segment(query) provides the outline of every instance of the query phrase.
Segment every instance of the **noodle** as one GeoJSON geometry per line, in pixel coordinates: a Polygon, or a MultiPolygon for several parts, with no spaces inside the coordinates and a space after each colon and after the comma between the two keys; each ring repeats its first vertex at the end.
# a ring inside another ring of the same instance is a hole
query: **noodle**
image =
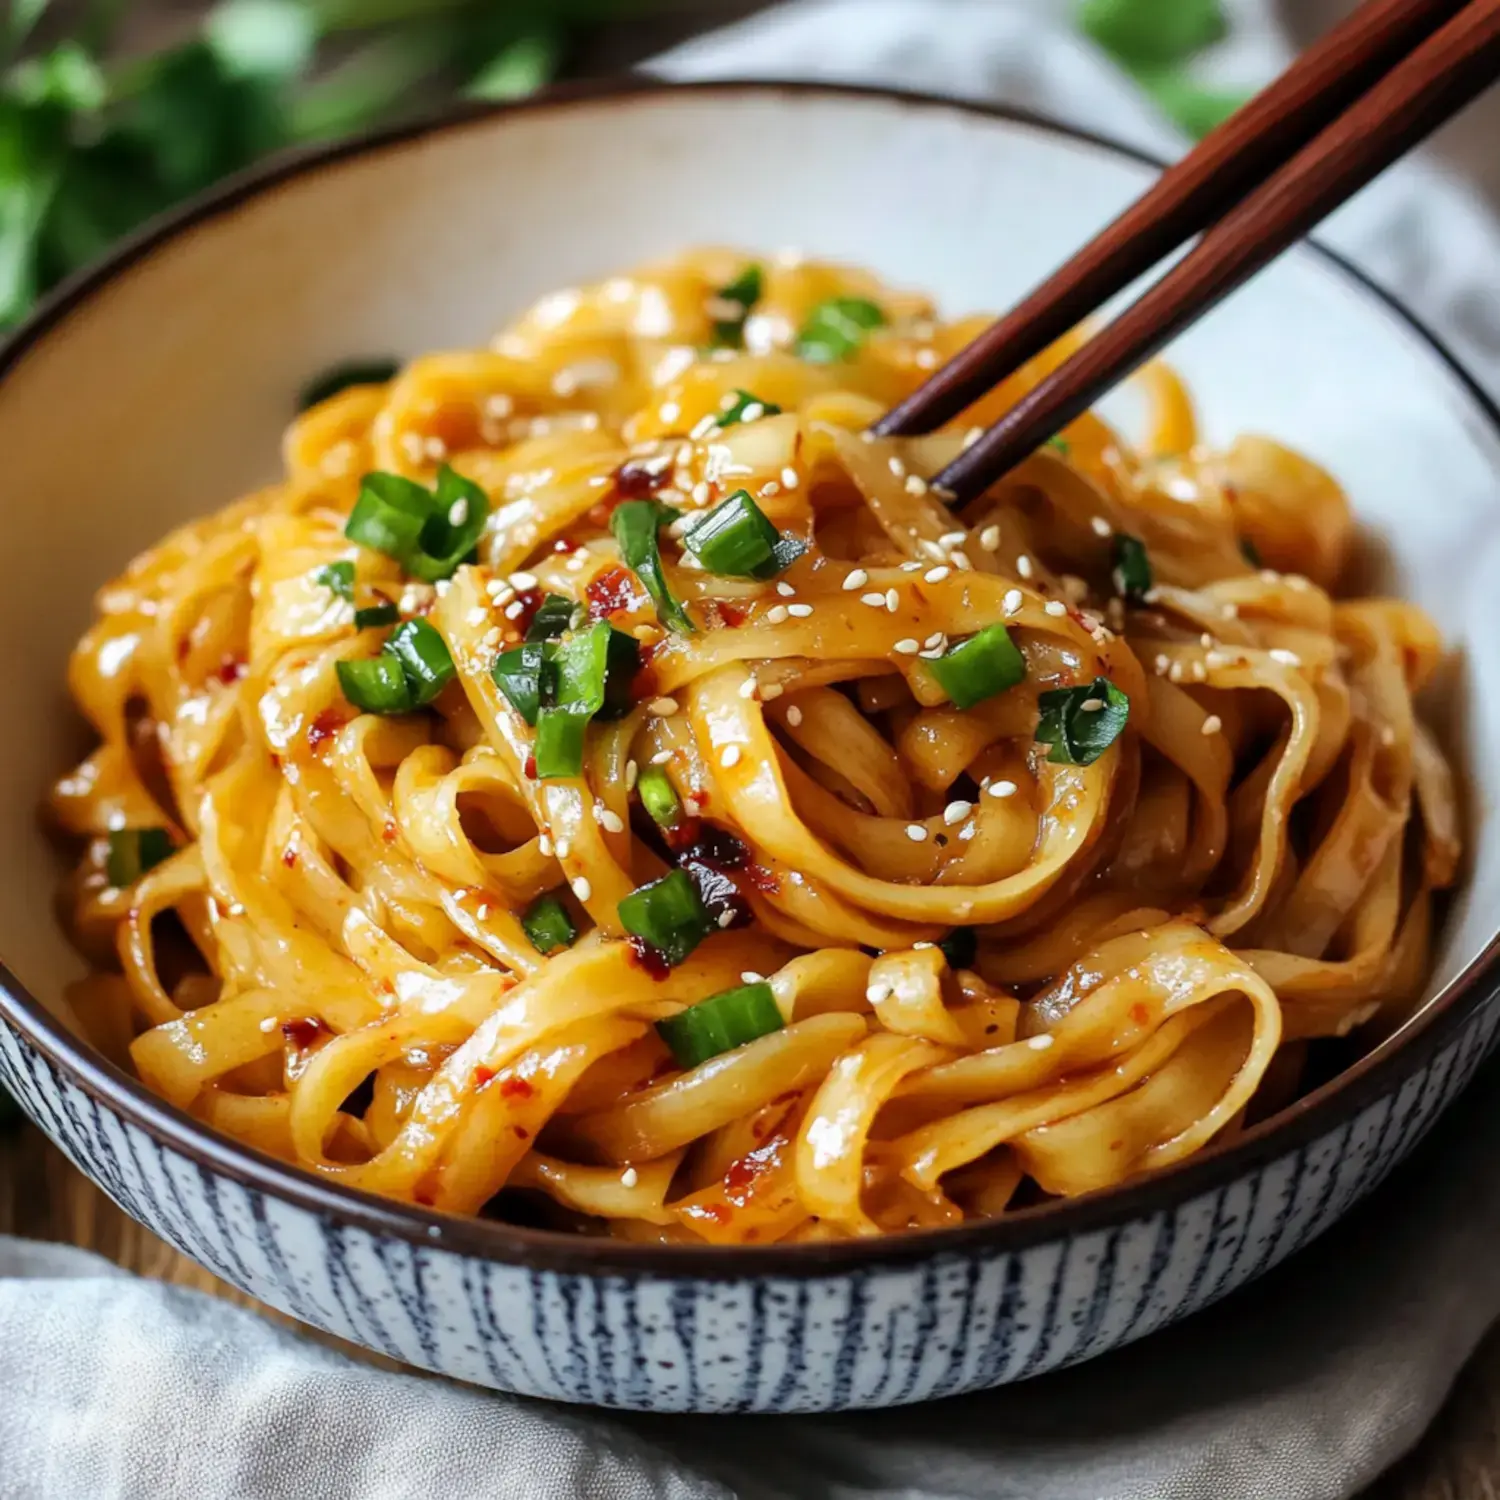
{"type": "Polygon", "coordinates": [[[1151,415],[1140,451],[1088,413],[975,501],[955,511],[927,480],[1064,352],[1049,351],[946,430],[907,440],[873,440],[865,428],[978,331],[847,268],[713,250],[546,299],[486,349],[419,357],[387,385],[346,388],[291,427],[283,481],[173,533],[102,590],[68,682],[100,745],[53,789],[53,817],[84,849],[62,892],[67,925],[96,971],[71,998],[94,1038],[167,1100],[259,1150],[377,1195],[646,1241],[749,1243],[866,1235],[996,1216],[1043,1195],[1079,1195],[1181,1160],[1294,1096],[1313,1039],[1386,1035],[1419,998],[1438,891],[1454,880],[1459,854],[1453,777],[1413,705],[1443,649],[1431,623],[1409,604],[1336,593],[1353,522],[1342,491],[1318,466],[1259,436],[1217,452],[1199,443],[1189,396],[1165,366],[1142,374],[1151,415]]]}

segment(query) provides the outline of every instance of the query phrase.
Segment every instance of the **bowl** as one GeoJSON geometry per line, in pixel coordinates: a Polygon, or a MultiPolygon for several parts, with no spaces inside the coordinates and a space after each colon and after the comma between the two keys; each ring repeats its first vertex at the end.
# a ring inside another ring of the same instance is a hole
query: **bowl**
{"type": "Polygon", "coordinates": [[[160,1101],[73,1036],[48,1008],[79,967],[50,912],[57,861],[34,811],[49,778],[74,759],[78,727],[63,698],[64,665],[97,585],[168,528],[276,474],[280,433],[307,376],[345,358],[473,344],[540,293],[697,242],[804,248],[936,293],[947,310],[1005,306],[1143,188],[1156,168],[1129,151],[1034,118],[897,93],[758,83],[669,87],[631,82],[456,116],[270,165],[152,228],[53,297],[0,355],[0,447],[7,456],[0,631],[11,644],[5,680],[24,723],[4,737],[0,889],[0,1076],[33,1119],[121,1207],[226,1281],[304,1321],[408,1363],[479,1384],[563,1400],[648,1410],[785,1412],[882,1407],[992,1386],[1079,1361],[1158,1329],[1249,1281],[1319,1234],[1390,1171],[1467,1081],[1495,1039],[1500,842],[1485,813],[1500,775],[1500,639],[1490,622],[1500,583],[1493,500],[1500,483],[1500,412],[1410,314],[1325,250],[1300,246],[1179,341],[1170,354],[1193,387],[1211,438],[1260,429],[1310,453],[1347,484],[1386,582],[1424,604],[1459,648],[1441,721],[1472,785],[1469,877],[1448,913],[1428,994],[1405,1029],[1278,1117],[1180,1166],[1114,1190],[957,1228],[874,1240],[747,1249],[646,1247],[445,1216],[368,1197],[256,1154],[160,1101]]]}

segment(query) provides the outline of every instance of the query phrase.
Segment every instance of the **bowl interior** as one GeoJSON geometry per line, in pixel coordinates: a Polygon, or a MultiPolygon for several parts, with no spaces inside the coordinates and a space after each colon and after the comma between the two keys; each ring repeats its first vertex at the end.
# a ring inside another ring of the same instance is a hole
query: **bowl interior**
{"type": "MultiPolygon", "coordinates": [[[[51,916],[57,858],[36,820],[37,799],[82,743],[62,689],[67,652],[89,618],[92,590],[168,528],[276,475],[280,435],[306,378],[343,358],[477,344],[538,294],[698,242],[787,248],[864,263],[895,282],[932,290],[948,313],[1007,305],[1141,189],[1152,169],[1115,150],[1047,128],[924,100],[756,85],[634,92],[492,114],[349,153],[229,197],[62,301],[40,332],[22,339],[0,381],[0,450],[6,454],[0,607],[10,706],[23,722],[3,738],[0,804],[0,957],[44,1004],[80,969],[51,916]]],[[[1429,994],[1460,975],[1492,940],[1500,897],[1500,850],[1487,814],[1500,766],[1500,639],[1487,625],[1500,578],[1496,525],[1500,438],[1487,408],[1413,327],[1321,253],[1299,248],[1192,330],[1170,353],[1192,386],[1211,439],[1261,430],[1311,454],[1343,480],[1380,559],[1381,582],[1429,608],[1457,649],[1444,733],[1469,775],[1471,878],[1451,910],[1429,994]]]]}

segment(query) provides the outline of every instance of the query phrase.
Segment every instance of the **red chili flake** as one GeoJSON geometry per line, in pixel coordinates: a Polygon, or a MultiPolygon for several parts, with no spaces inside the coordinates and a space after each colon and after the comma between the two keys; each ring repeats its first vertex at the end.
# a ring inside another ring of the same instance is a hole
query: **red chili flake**
{"type": "Polygon", "coordinates": [[[280,1028],[285,1040],[300,1050],[305,1050],[314,1044],[327,1029],[320,1019],[313,1017],[307,1017],[284,1022],[280,1028]]]}
{"type": "Polygon", "coordinates": [[[397,824],[392,820],[387,820],[383,825],[381,837],[387,843],[395,843],[399,836],[399,830],[397,824]]]}
{"type": "Polygon", "coordinates": [[[779,879],[774,872],[761,865],[752,863],[744,871],[747,881],[758,891],[769,896],[779,894],[780,888],[779,879]]]}
{"type": "Polygon", "coordinates": [[[524,1127],[519,1125],[512,1125],[512,1131],[517,1139],[524,1141],[530,1138],[530,1131],[524,1127]]]}
{"type": "Polygon", "coordinates": [[[516,602],[521,605],[520,611],[513,616],[507,615],[513,627],[523,636],[530,626],[545,597],[543,592],[538,586],[519,592],[512,604],[506,609],[513,609],[516,602]]]}
{"type": "Polygon", "coordinates": [[[488,1085],[496,1075],[495,1070],[484,1065],[476,1065],[472,1074],[472,1081],[475,1088],[480,1089],[488,1085]]]}
{"type": "Polygon", "coordinates": [[[1148,1024],[1151,1014],[1149,1007],[1143,1002],[1136,1002],[1131,1006],[1130,1015],[1137,1025],[1144,1026],[1148,1024]]]}
{"type": "Polygon", "coordinates": [[[586,587],[587,614],[590,621],[604,619],[616,613],[631,613],[643,608],[649,601],[649,597],[641,587],[634,573],[619,565],[612,565],[595,576],[586,587]]]}
{"type": "Polygon", "coordinates": [[[708,600],[706,607],[707,621],[710,629],[725,628],[737,628],[744,624],[750,615],[748,609],[723,600],[708,600]]]}
{"type": "Polygon", "coordinates": [[[661,829],[663,840],[674,853],[683,853],[694,847],[699,841],[702,825],[699,818],[683,817],[680,821],[668,828],[661,829]]]}
{"type": "Polygon", "coordinates": [[[335,737],[350,719],[342,709],[335,707],[329,707],[321,712],[309,727],[306,734],[307,742],[312,751],[317,752],[330,740],[335,737]]]}
{"type": "Polygon", "coordinates": [[[281,858],[284,866],[289,869],[296,867],[298,856],[295,848],[288,848],[283,853],[281,858]]]}
{"type": "Polygon", "coordinates": [[[537,768],[536,759],[534,754],[528,754],[524,763],[523,770],[525,777],[529,780],[535,780],[537,777],[537,768]]]}
{"type": "Polygon", "coordinates": [[[755,1181],[760,1169],[748,1156],[732,1162],[724,1175],[724,1186],[728,1192],[738,1193],[743,1191],[755,1181]]]}
{"type": "Polygon", "coordinates": [[[670,974],[670,967],[661,951],[637,935],[631,935],[628,940],[632,960],[654,980],[662,981],[670,974]]]}
{"type": "Polygon", "coordinates": [[[646,462],[632,459],[619,466],[613,476],[615,492],[621,499],[634,499],[648,497],[667,485],[672,468],[670,456],[646,462]]]}
{"type": "Polygon", "coordinates": [[[534,1087],[526,1078],[511,1076],[501,1082],[499,1091],[502,1097],[509,1098],[530,1098],[537,1092],[534,1087]]]}
{"type": "Polygon", "coordinates": [[[217,680],[227,686],[235,684],[245,676],[248,670],[248,663],[244,660],[231,655],[226,655],[215,674],[217,680]]]}

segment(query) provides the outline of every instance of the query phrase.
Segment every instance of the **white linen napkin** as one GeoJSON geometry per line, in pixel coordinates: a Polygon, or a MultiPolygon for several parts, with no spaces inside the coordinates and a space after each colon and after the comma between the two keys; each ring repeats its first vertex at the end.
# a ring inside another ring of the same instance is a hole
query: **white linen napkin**
{"type": "MultiPolygon", "coordinates": [[[[623,1416],[562,1407],[367,1367],[245,1311],[192,1292],[142,1282],[77,1249],[0,1239],[0,1500],[282,1500],[394,1497],[420,1500],[1164,1500],[1344,1500],[1367,1485],[1419,1437],[1500,1306],[1499,1064],[1493,1065],[1393,1182],[1321,1242],[1245,1292],[1169,1331],[1075,1370],[983,1395],[879,1414],[775,1419],[623,1416]]],[[[1065,0],[803,0],[674,52],[657,65],[670,76],[796,76],[891,82],[1027,105],[1168,155],[1183,144],[1115,68],[1067,26],[1065,0]]],[[[1326,237],[1402,293],[1500,394],[1500,236],[1482,199],[1433,155],[1403,163],[1338,215],[1326,237]]],[[[1270,75],[1329,15],[1322,0],[1286,1],[1303,33],[1283,36],[1268,0],[1235,0],[1235,35],[1208,62],[1221,81],[1252,84],[1270,75]]],[[[1472,114],[1445,137],[1443,149],[1495,171],[1484,118],[1472,114]]]]}

